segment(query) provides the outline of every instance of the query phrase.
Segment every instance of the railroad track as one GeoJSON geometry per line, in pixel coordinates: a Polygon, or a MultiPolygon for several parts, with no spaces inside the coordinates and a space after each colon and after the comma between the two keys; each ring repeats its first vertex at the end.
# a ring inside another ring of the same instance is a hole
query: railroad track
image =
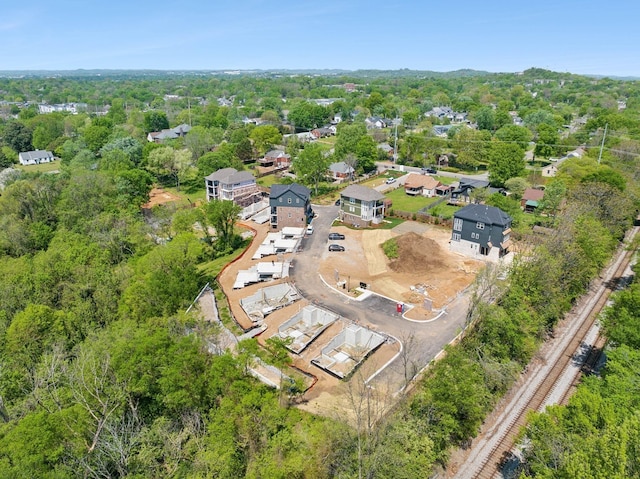
{"type": "MultiPolygon", "coordinates": [[[[616,257],[616,261],[608,268],[604,278],[600,281],[590,297],[566,328],[556,347],[547,358],[547,363],[538,369],[526,382],[532,386],[518,392],[503,414],[494,427],[485,432],[477,447],[478,451],[474,456],[473,452],[458,471],[455,477],[462,479],[472,478],[492,479],[497,476],[503,464],[512,457],[512,450],[521,428],[525,425],[529,411],[540,411],[549,401],[565,405],[579,380],[579,374],[575,376],[570,386],[560,391],[555,390],[561,383],[560,379],[574,361],[580,348],[586,344],[595,344],[584,357],[583,371],[590,368],[598,361],[601,348],[604,344],[604,338],[600,336],[595,323],[599,314],[606,305],[609,298],[623,276],[633,256],[634,251],[624,251],[616,257]]],[[[630,232],[629,238],[632,239],[638,231],[638,226],[630,232]]]]}

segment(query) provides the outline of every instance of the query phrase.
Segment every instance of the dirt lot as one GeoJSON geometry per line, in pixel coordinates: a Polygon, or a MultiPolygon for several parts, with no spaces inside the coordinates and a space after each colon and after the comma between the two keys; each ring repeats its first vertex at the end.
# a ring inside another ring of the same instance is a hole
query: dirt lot
{"type": "Polygon", "coordinates": [[[150,197],[149,202],[143,205],[143,208],[151,208],[154,206],[175,201],[179,201],[180,197],[172,193],[168,192],[161,188],[153,188],[150,193],[150,197]]]}
{"type": "MultiPolygon", "coordinates": [[[[407,221],[393,230],[360,230],[343,227],[335,227],[331,230],[345,234],[345,240],[335,242],[345,246],[346,252],[324,252],[320,261],[319,270],[324,279],[331,285],[335,284],[336,270],[340,281],[347,281],[353,291],[362,281],[373,291],[394,299],[416,305],[406,313],[410,319],[425,320],[433,318],[436,313],[420,307],[426,296],[410,290],[412,286],[421,285],[433,302],[434,308],[441,308],[472,282],[482,263],[451,253],[448,248],[450,230],[407,221]],[[380,246],[385,241],[393,237],[397,238],[399,258],[393,261],[388,260],[380,246]]],[[[325,341],[319,340],[298,356],[294,356],[294,365],[316,377],[317,381],[304,397],[304,402],[298,406],[313,413],[331,415],[333,411],[345,411],[344,400],[350,396],[347,390],[352,382],[341,381],[309,363],[318,354],[325,341]]],[[[219,280],[228,297],[230,306],[236,319],[246,328],[252,325],[250,320],[240,306],[240,299],[253,293],[258,289],[287,279],[253,285],[237,290],[231,289],[238,270],[247,268],[256,263],[251,257],[269,230],[269,224],[258,225],[252,222],[240,223],[255,233],[254,241],[242,257],[227,267],[221,274],[219,280]]],[[[309,303],[304,299],[284,308],[273,312],[264,319],[268,329],[257,338],[261,344],[277,332],[278,326],[309,303]]],[[[356,373],[361,381],[383,365],[397,353],[399,344],[383,344],[356,373]]],[[[336,323],[323,333],[323,338],[329,338],[338,333],[343,326],[336,323]]]]}
{"type": "Polygon", "coordinates": [[[449,251],[450,230],[434,226],[418,224],[413,227],[409,221],[396,230],[356,230],[338,226],[332,230],[345,234],[346,240],[341,243],[346,247],[346,252],[336,252],[326,257],[320,266],[320,272],[329,284],[335,283],[336,271],[340,281],[346,281],[351,290],[359,286],[360,282],[366,283],[373,292],[416,306],[406,314],[411,319],[428,319],[434,315],[422,307],[425,297],[431,299],[434,309],[442,308],[473,281],[478,270],[484,263],[470,259],[449,251]],[[398,246],[398,259],[388,260],[380,245],[392,237],[396,239],[398,246]]]}

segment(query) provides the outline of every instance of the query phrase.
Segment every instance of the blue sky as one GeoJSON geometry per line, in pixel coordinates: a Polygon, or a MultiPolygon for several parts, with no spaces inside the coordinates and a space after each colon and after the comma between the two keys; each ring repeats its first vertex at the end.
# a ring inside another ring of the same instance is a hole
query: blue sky
{"type": "Polygon", "coordinates": [[[514,72],[534,67],[573,73],[640,77],[640,3],[636,0],[612,0],[605,2],[586,0],[540,0],[534,1],[504,0],[410,1],[380,0],[209,0],[155,0],[26,0],[18,1],[0,0],[0,70],[141,69],[325,69],[410,69],[448,71],[466,68],[496,72],[514,72]]]}

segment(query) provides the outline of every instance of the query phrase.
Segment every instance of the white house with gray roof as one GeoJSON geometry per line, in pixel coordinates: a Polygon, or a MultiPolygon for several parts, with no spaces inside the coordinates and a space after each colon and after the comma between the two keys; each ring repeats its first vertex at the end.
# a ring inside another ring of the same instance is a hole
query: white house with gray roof
{"type": "Polygon", "coordinates": [[[54,161],[55,159],[54,155],[50,151],[42,150],[36,150],[34,151],[22,152],[18,154],[19,163],[22,165],[34,165],[42,163],[48,163],[54,161]]]}
{"type": "Polygon", "coordinates": [[[148,134],[147,138],[149,142],[153,142],[160,143],[166,140],[176,139],[180,137],[184,137],[191,130],[191,126],[186,124],[182,124],[172,128],[168,129],[164,129],[158,132],[152,132],[148,134]]]}
{"type": "Polygon", "coordinates": [[[340,218],[343,222],[352,224],[356,226],[368,226],[372,224],[378,224],[383,221],[385,208],[383,194],[371,188],[360,185],[350,185],[341,192],[341,203],[340,218]]]}
{"type": "Polygon", "coordinates": [[[249,171],[239,171],[234,168],[223,168],[211,174],[205,178],[207,201],[216,200],[229,200],[241,206],[246,206],[261,199],[261,194],[257,186],[255,177],[249,171]]]}

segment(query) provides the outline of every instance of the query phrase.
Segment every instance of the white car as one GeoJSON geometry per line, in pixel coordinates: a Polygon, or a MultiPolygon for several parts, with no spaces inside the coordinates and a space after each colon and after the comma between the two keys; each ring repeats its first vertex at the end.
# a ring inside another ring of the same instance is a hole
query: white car
{"type": "Polygon", "coordinates": [[[307,227],[306,232],[307,235],[309,235],[313,234],[313,229],[314,231],[313,225],[309,224],[307,227]]]}
{"type": "Polygon", "coordinates": [[[397,180],[394,178],[387,178],[385,182],[387,184],[391,184],[395,182],[397,180]]]}

